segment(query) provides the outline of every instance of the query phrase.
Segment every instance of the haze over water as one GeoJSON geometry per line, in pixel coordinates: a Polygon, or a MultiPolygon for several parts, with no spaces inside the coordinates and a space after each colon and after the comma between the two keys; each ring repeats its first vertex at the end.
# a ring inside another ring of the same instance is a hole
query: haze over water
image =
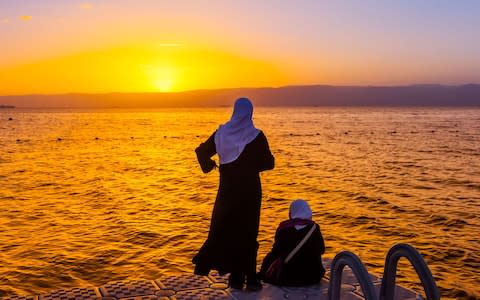
{"type": "MultiPolygon", "coordinates": [[[[145,111],[110,110],[100,111],[50,110],[0,110],[0,228],[0,296],[37,294],[60,288],[100,285],[110,281],[141,278],[150,279],[193,271],[191,259],[206,238],[218,181],[218,172],[202,175],[193,149],[230,117],[230,108],[168,109],[145,111]]],[[[288,217],[288,204],[295,198],[306,198],[312,207],[315,221],[320,224],[327,246],[326,257],[333,257],[339,250],[348,249],[360,256],[370,272],[381,276],[386,252],[397,242],[411,243],[423,255],[439,285],[443,298],[479,297],[480,235],[480,109],[444,108],[309,108],[256,108],[253,122],[267,134],[277,167],[262,174],[263,198],[259,242],[259,263],[270,249],[276,225],[288,217]]],[[[420,291],[418,280],[409,265],[402,263],[399,269],[402,284],[420,291]]]]}

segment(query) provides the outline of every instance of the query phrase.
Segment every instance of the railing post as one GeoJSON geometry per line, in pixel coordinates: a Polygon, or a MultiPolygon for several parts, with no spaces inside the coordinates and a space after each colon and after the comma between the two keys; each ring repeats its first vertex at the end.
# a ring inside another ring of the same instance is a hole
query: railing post
{"type": "Polygon", "coordinates": [[[328,292],[328,300],[338,300],[340,296],[342,273],[345,266],[349,266],[352,270],[358,280],[364,294],[366,300],[376,300],[377,298],[376,294],[373,287],[369,274],[366,268],[357,255],[347,251],[342,251],[337,254],[333,260],[331,265],[330,272],[330,280],[328,292]]]}
{"type": "Polygon", "coordinates": [[[439,300],[440,298],[439,291],[431,272],[423,258],[415,248],[407,244],[397,244],[390,249],[385,260],[384,272],[379,297],[382,300],[393,300],[395,291],[396,274],[398,262],[401,257],[407,258],[413,266],[422,283],[426,296],[427,300],[439,300]]]}

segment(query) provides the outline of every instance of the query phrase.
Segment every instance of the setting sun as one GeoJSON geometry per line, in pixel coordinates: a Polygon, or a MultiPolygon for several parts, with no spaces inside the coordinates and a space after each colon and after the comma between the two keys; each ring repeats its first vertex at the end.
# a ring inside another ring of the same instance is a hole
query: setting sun
{"type": "Polygon", "coordinates": [[[172,90],[173,84],[173,80],[164,78],[157,81],[157,86],[159,91],[162,92],[171,92],[172,90]]]}
{"type": "Polygon", "coordinates": [[[144,68],[147,75],[151,79],[153,87],[156,91],[163,92],[171,92],[176,91],[175,84],[178,80],[178,69],[173,66],[163,67],[147,66],[149,67],[144,68]]]}

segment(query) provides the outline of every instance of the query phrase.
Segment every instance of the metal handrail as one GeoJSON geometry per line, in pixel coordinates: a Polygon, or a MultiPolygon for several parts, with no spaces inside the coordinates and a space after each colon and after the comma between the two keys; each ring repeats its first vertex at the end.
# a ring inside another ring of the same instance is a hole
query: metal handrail
{"type": "Polygon", "coordinates": [[[413,246],[406,244],[397,244],[390,249],[386,257],[383,278],[380,290],[380,294],[379,298],[382,300],[393,300],[394,298],[396,275],[398,262],[401,257],[407,258],[413,266],[422,283],[425,293],[427,299],[432,300],[436,300],[440,299],[440,295],[434,279],[431,272],[423,258],[413,246]]]}
{"type": "Polygon", "coordinates": [[[331,265],[330,272],[330,279],[328,293],[328,300],[338,300],[340,296],[342,273],[345,266],[349,266],[352,270],[358,280],[364,294],[366,300],[377,300],[377,296],[375,292],[368,272],[358,256],[348,251],[340,251],[334,258],[331,265]]]}

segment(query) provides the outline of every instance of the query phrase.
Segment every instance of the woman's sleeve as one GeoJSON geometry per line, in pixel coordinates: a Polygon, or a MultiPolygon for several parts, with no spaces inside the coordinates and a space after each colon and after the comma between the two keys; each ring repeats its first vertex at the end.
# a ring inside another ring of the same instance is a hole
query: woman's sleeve
{"type": "Polygon", "coordinates": [[[215,131],[205,142],[200,144],[195,150],[197,158],[203,172],[206,173],[210,172],[215,166],[216,168],[216,164],[215,162],[211,157],[216,154],[216,150],[214,138],[215,134],[215,131]]]}
{"type": "Polygon", "coordinates": [[[318,230],[318,239],[317,237],[318,243],[318,250],[321,255],[325,253],[325,246],[323,236],[322,236],[320,228],[318,224],[314,225],[317,226],[318,230]]]}
{"type": "Polygon", "coordinates": [[[275,162],[274,156],[272,154],[269,147],[268,141],[266,137],[263,132],[261,132],[262,146],[263,150],[262,153],[259,158],[259,167],[258,165],[259,172],[267,170],[270,170],[274,168],[275,162]]]}

